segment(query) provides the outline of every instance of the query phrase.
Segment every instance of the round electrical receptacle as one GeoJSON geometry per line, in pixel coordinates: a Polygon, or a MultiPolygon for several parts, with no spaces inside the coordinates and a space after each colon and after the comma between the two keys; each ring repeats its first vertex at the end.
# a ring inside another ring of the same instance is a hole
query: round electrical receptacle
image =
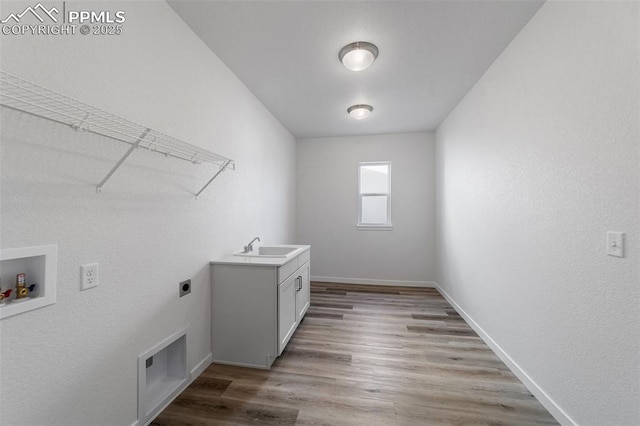
{"type": "Polygon", "coordinates": [[[179,296],[182,297],[190,293],[191,291],[191,280],[189,279],[190,280],[186,280],[179,283],[179,296]]]}

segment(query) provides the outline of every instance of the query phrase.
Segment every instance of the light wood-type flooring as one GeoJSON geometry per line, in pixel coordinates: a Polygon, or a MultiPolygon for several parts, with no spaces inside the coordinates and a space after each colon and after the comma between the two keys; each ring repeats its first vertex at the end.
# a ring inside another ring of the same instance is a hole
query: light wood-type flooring
{"type": "Polygon", "coordinates": [[[152,425],[367,425],[535,425],[558,424],[553,418],[435,289],[312,283],[310,309],[283,353],[269,371],[213,364],[155,419],[152,425]]]}

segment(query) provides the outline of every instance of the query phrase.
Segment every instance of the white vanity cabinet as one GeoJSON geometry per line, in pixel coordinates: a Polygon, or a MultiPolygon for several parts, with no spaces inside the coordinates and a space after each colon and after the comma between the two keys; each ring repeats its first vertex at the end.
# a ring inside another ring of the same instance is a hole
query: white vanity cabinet
{"type": "Polygon", "coordinates": [[[231,256],[211,262],[212,290],[212,354],[214,363],[237,365],[269,369],[275,358],[281,354],[310,306],[310,246],[296,246],[301,249],[291,258],[247,257],[231,256]]]}
{"type": "Polygon", "coordinates": [[[299,324],[302,320],[310,304],[310,297],[309,260],[298,270],[282,283],[278,285],[278,355],[280,355],[299,324]]]}

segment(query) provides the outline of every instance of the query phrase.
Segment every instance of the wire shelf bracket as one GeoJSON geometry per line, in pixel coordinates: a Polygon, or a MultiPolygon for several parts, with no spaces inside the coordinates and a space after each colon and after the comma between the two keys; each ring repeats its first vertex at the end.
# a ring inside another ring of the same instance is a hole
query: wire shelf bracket
{"type": "Polygon", "coordinates": [[[9,108],[69,126],[77,131],[85,131],[129,144],[129,149],[117,162],[96,187],[97,192],[101,192],[104,185],[126,160],[135,149],[141,148],[170,157],[188,161],[194,164],[210,163],[219,167],[211,179],[195,194],[196,198],[225,170],[235,170],[235,164],[233,160],[151,129],[54,91],[45,88],[6,72],[0,69],[0,105],[9,108]]]}

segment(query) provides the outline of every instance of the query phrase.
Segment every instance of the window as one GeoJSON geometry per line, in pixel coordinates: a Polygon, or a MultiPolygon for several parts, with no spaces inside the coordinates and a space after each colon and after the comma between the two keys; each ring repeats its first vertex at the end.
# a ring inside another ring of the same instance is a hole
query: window
{"type": "Polygon", "coordinates": [[[364,162],[358,164],[358,229],[377,229],[388,230],[392,227],[391,223],[390,208],[391,204],[390,193],[390,162],[364,162]]]}

